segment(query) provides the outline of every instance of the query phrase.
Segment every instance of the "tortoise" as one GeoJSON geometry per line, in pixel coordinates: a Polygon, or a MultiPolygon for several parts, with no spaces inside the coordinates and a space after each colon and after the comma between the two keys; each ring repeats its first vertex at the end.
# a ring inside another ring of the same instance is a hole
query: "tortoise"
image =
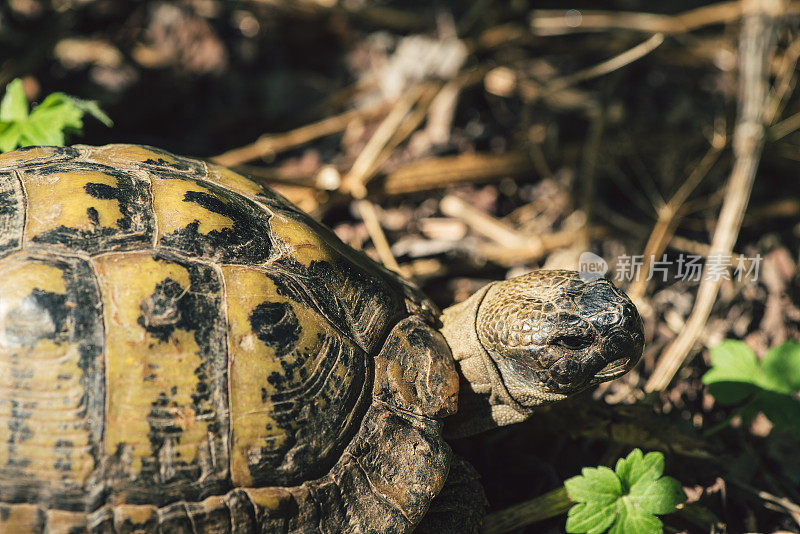
{"type": "Polygon", "coordinates": [[[573,271],[540,271],[488,285],[442,313],[417,288],[343,243],[330,231],[271,190],[231,170],[143,145],[28,147],[0,157],[0,532],[314,532],[337,533],[476,532],[486,503],[475,471],[462,459],[454,457],[444,437],[458,437],[525,420],[536,408],[627,372],[639,359],[643,348],[643,325],[633,303],[607,279],[585,281],[573,271]]]}

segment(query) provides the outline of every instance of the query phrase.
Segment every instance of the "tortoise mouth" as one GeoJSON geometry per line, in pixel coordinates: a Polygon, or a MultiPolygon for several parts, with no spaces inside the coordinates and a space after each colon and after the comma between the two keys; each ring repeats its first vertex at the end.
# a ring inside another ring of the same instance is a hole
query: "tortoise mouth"
{"type": "Polygon", "coordinates": [[[626,357],[618,359],[609,363],[594,375],[594,379],[597,383],[612,380],[625,374],[630,368],[631,359],[626,357]]]}
{"type": "Polygon", "coordinates": [[[578,352],[568,352],[561,350],[559,346],[554,352],[562,353],[552,363],[540,371],[539,375],[541,388],[547,393],[568,396],[603,382],[609,381],[624,375],[632,366],[634,360],[627,356],[619,357],[603,365],[603,359],[598,351],[590,349],[578,352]]]}

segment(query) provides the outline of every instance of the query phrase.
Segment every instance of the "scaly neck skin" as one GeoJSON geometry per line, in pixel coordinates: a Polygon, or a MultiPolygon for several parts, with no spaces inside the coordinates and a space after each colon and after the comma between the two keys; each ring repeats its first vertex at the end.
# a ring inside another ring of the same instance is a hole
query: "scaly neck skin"
{"type": "Polygon", "coordinates": [[[492,284],[488,284],[463,302],[445,309],[441,317],[443,325],[441,331],[450,347],[460,373],[460,380],[458,412],[446,420],[445,432],[448,437],[457,438],[476,434],[496,427],[521,421],[527,418],[522,407],[510,397],[491,358],[480,343],[476,329],[476,320],[478,308],[492,284]]]}

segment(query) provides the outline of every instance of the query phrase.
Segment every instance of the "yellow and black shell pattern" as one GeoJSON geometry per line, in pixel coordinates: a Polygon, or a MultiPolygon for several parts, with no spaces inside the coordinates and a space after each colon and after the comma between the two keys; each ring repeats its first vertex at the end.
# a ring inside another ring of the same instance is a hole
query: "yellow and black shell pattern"
{"type": "Polygon", "coordinates": [[[110,145],[103,147],[33,147],[0,156],[0,532],[311,532],[410,531],[446,478],[449,456],[437,417],[453,411],[457,385],[448,349],[436,331],[425,327],[425,298],[348,246],[275,193],[230,170],[139,145],[110,145]],[[394,356],[410,325],[418,325],[412,344],[430,368],[441,367],[439,388],[422,404],[390,387],[394,356]],[[439,390],[453,398],[440,403],[439,390]]]}

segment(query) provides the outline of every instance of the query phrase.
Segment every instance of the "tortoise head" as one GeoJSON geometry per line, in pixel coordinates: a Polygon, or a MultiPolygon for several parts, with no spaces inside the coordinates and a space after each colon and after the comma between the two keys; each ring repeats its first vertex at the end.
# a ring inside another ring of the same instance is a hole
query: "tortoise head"
{"type": "Polygon", "coordinates": [[[544,401],[555,400],[598,383],[616,378],[627,372],[640,359],[644,342],[642,322],[633,303],[608,280],[602,279],[586,283],[572,271],[537,271],[526,275],[493,285],[487,291],[477,311],[476,329],[481,345],[494,362],[509,393],[523,406],[536,405],[544,401]]]}
{"type": "Polygon", "coordinates": [[[575,271],[543,270],[487,286],[463,303],[445,310],[442,330],[468,384],[467,392],[462,387],[460,418],[485,414],[494,420],[495,426],[526,419],[534,406],[562,399],[590,386],[622,376],[638,362],[644,346],[643,322],[630,299],[605,278],[584,282],[575,271]]]}

